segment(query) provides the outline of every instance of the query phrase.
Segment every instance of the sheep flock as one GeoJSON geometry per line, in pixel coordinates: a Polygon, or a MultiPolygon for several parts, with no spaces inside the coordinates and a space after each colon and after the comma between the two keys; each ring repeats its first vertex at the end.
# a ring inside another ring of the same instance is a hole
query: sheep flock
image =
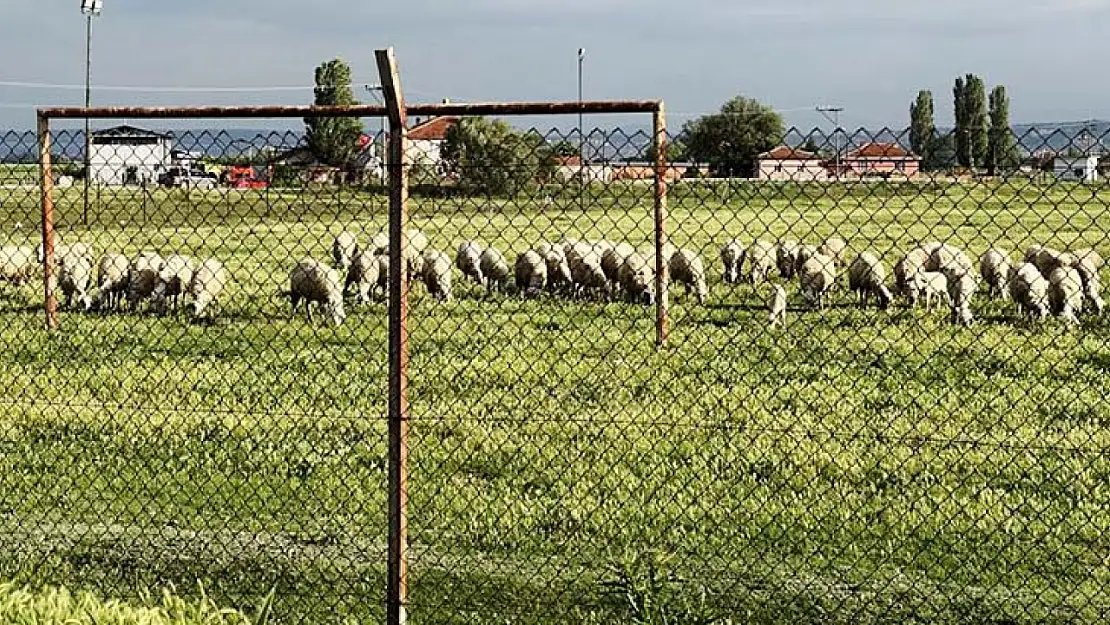
{"type": "MultiPolygon", "coordinates": [[[[808,309],[824,309],[831,294],[846,287],[855,297],[856,306],[889,309],[900,297],[908,308],[947,309],[951,323],[966,326],[975,323],[975,295],[981,291],[990,300],[1012,300],[1016,313],[1040,321],[1051,315],[1074,326],[1084,314],[1100,315],[1105,305],[1101,295],[1102,256],[1092,248],[1063,251],[1040,245],[1031,246],[1019,259],[999,246],[982,251],[976,259],[958,246],[942,241],[918,242],[888,265],[874,250],[853,251],[844,239],[834,236],[815,244],[790,240],[745,242],[733,237],[720,243],[721,289],[745,283],[764,295],[771,327],[782,327],[792,289],[808,309]]],[[[448,303],[458,296],[457,276],[490,294],[508,292],[527,299],[547,296],[606,301],[620,300],[649,307],[657,301],[657,259],[662,257],[669,286],[682,287],[683,297],[704,306],[710,293],[708,265],[696,250],[666,245],[659,256],[654,247],[638,249],[626,242],[565,238],[559,241],[540,241],[508,258],[503,251],[477,240],[460,240],[449,252],[434,248],[423,231],[409,228],[403,268],[410,283],[421,283],[435,301],[448,303]]],[[[211,317],[231,279],[223,263],[215,258],[197,259],[182,254],[142,251],[130,257],[112,251],[95,257],[93,246],[85,243],[66,244],[56,244],[53,286],[66,308],[85,311],[148,310],[164,314],[187,306],[194,318],[211,317]]],[[[352,298],[357,306],[388,298],[390,268],[389,237],[382,231],[365,241],[345,230],[332,239],[330,259],[291,258],[281,295],[288,298],[292,317],[301,305],[310,322],[314,305],[332,324],[341,325],[347,317],[346,301],[352,298]]],[[[27,284],[43,263],[43,247],[8,246],[0,248],[0,283],[27,284]]]]}

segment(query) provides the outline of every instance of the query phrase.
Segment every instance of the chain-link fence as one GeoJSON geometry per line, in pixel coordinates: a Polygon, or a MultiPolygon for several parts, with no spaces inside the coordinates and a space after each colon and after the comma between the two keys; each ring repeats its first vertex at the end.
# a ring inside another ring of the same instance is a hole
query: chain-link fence
{"type": "Polygon", "coordinates": [[[1102,622],[1107,616],[1108,412],[1103,383],[1110,357],[1099,289],[1110,195],[1092,133],[1017,134],[1018,159],[967,168],[944,132],[917,155],[906,131],[790,132],[745,154],[742,172],[695,160],[689,137],[673,136],[672,163],[658,169],[648,115],[591,116],[592,130],[580,134],[572,117],[552,117],[532,127],[448,115],[409,120],[407,250],[400,265],[390,262],[387,136],[355,133],[340,142],[312,142],[300,132],[156,129],[148,120],[94,130],[86,170],[83,133],[56,122],[51,137],[54,250],[42,249],[37,138],[13,133],[0,139],[0,290],[3,459],[0,574],[34,584],[67,584],[130,600],[168,584],[253,612],[268,602],[275,622],[378,622],[383,616],[388,554],[388,275],[398,271],[408,279],[408,611],[413,622],[660,623],[749,622],[1102,622]],[[43,329],[44,293],[59,296],[58,329],[43,329]],[[44,290],[42,258],[52,250],[54,283],[44,290]],[[656,279],[656,258],[667,263],[665,295],[656,279]],[[660,313],[665,313],[667,341],[658,345],[660,313]]]}

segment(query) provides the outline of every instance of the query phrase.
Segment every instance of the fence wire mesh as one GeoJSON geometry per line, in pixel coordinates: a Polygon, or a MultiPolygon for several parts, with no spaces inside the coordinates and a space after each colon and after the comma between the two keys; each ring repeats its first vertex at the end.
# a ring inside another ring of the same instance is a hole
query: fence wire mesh
{"type": "MultiPolygon", "coordinates": [[[[913,154],[905,131],[791,132],[743,159],[744,172],[679,159],[666,168],[669,343],[656,346],[655,195],[651,130],[640,115],[580,134],[567,119],[530,131],[480,118],[434,118],[414,123],[409,145],[410,336],[409,613],[414,622],[767,622],[1105,622],[1107,615],[1110,411],[1103,384],[1110,360],[1100,287],[1110,191],[1091,134],[1015,134],[1018,158],[967,168],[951,137],[935,138],[927,155],[913,154]]],[[[44,330],[37,144],[32,134],[0,138],[0,376],[4,472],[0,472],[0,574],[33,584],[65,584],[133,600],[165,584],[253,612],[270,599],[274,622],[374,622],[382,619],[387,545],[387,205],[384,136],[364,135],[332,165],[298,132],[156,131],[118,125],[93,134],[86,201],[83,133],[53,130],[59,330],[44,330]]]]}

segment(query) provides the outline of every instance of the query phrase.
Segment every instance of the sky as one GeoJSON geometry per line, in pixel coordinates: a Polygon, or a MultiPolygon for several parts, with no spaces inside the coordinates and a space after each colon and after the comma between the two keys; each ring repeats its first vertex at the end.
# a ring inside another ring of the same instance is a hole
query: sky
{"type": "MultiPolygon", "coordinates": [[[[1101,43],[1110,33],[1110,0],[669,0],[409,0],[387,3],[352,0],[104,0],[104,12],[93,23],[92,76],[94,105],[310,104],[313,67],[336,56],[351,62],[356,82],[377,84],[374,49],[394,46],[408,101],[574,100],[577,96],[577,49],[586,48],[582,79],[586,99],[664,99],[671,127],[713,110],[733,95],[752,96],[780,110],[788,124],[808,129],[829,126],[814,109],[815,105],[843,106],[842,123],[847,128],[906,127],[909,103],[922,87],[934,91],[939,125],[951,122],[951,87],[954,76],[973,71],[989,85],[1006,84],[1012,100],[1011,117],[1015,123],[1110,118],[1110,81],[1103,80],[1101,43]],[[105,90],[96,87],[242,88],[235,92],[105,90]]],[[[79,105],[83,102],[85,27],[78,0],[0,0],[0,128],[33,128],[33,105],[79,105]],[[71,87],[33,88],[9,83],[43,83],[71,87]]]]}

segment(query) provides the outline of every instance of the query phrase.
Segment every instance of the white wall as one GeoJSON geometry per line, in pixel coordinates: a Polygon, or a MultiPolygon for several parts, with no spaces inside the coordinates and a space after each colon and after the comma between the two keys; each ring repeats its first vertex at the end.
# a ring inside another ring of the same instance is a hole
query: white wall
{"type": "Polygon", "coordinates": [[[1054,162],[1054,174],[1060,180],[1072,181],[1093,182],[1098,180],[1098,173],[1097,169],[1099,157],[1094,156],[1086,157],[1065,157],[1057,158],[1054,162]]]}
{"type": "Polygon", "coordinates": [[[91,145],[90,158],[91,179],[102,184],[111,185],[123,185],[128,167],[135,167],[139,181],[155,182],[159,172],[170,164],[170,150],[167,140],[155,144],[139,145],[97,144],[91,145]]]}

